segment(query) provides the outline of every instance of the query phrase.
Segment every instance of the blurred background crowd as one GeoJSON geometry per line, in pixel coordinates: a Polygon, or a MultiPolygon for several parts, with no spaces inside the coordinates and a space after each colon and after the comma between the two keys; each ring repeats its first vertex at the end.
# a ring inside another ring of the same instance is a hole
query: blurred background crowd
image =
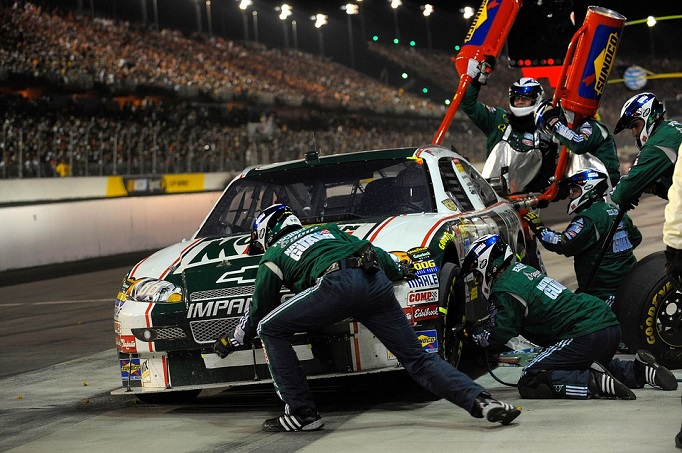
{"type": "MultiPolygon", "coordinates": [[[[457,74],[451,59],[455,52],[369,42],[366,51],[380,71],[359,71],[326,57],[287,47],[278,49],[252,40],[231,40],[217,36],[146,27],[139,24],[18,1],[2,3],[0,11],[0,110],[3,114],[0,135],[0,178],[237,171],[248,165],[300,158],[313,147],[325,155],[359,150],[430,144],[457,86],[457,74]],[[410,73],[409,84],[395,75],[410,73]],[[419,90],[422,82],[432,88],[419,90]]],[[[442,144],[454,147],[473,161],[484,161],[483,135],[465,118],[458,114],[442,144]]],[[[488,85],[481,92],[480,100],[490,105],[508,108],[508,86],[522,75],[519,69],[509,69],[503,55],[488,85]]],[[[636,64],[655,74],[679,72],[679,60],[655,56],[621,53],[611,79],[621,77],[623,69],[636,64]]],[[[602,98],[601,118],[610,129],[616,124],[621,106],[633,93],[622,83],[611,83],[602,98]]],[[[659,79],[645,87],[665,100],[673,117],[678,114],[682,90],[679,79],[659,79]]],[[[621,160],[631,160],[635,152],[631,137],[617,136],[621,160]]],[[[553,92],[546,80],[542,81],[548,98],[553,92]]]]}

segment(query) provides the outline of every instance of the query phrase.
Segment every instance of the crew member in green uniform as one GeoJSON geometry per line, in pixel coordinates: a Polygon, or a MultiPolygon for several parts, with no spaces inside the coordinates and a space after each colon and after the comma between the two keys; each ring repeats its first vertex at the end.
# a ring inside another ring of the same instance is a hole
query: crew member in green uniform
{"type": "Polygon", "coordinates": [[[641,243],[642,235],[629,216],[625,214],[601,262],[597,263],[604,239],[608,234],[618,213],[618,208],[606,201],[605,196],[608,190],[607,175],[594,169],[585,169],[562,181],[570,190],[567,214],[577,213],[562,233],[546,227],[537,213],[530,212],[523,216],[543,246],[548,250],[574,258],[574,267],[580,291],[597,296],[612,307],[621,278],[638,262],[632,250],[641,243]],[[594,272],[594,277],[589,288],[587,286],[594,272]]]}
{"type": "Polygon", "coordinates": [[[323,425],[303,370],[291,343],[294,334],[318,329],[349,318],[359,321],[377,337],[396,357],[414,380],[433,393],[467,410],[472,416],[507,425],[521,413],[515,406],[495,400],[485,389],[435,354],[427,352],[422,346],[396,298],[391,282],[416,277],[413,267],[400,262],[391,255],[363,240],[342,231],[333,223],[302,228],[300,221],[286,205],[278,204],[266,208],[254,221],[249,254],[263,253],[258,270],[250,308],[243,316],[233,334],[229,333],[215,342],[213,349],[221,357],[225,357],[236,348],[251,342],[257,331],[265,350],[271,375],[278,394],[285,404],[285,412],[282,416],[266,420],[263,425],[264,431],[307,431],[320,429],[323,425]],[[296,294],[282,303],[280,295],[282,284],[296,294]]]}
{"type": "Polygon", "coordinates": [[[675,376],[666,368],[657,364],[653,355],[645,350],[638,351],[634,361],[623,361],[613,358],[621,337],[620,325],[611,309],[599,299],[589,294],[576,294],[538,270],[521,263],[515,263],[515,257],[510,247],[497,235],[486,235],[473,242],[462,265],[462,279],[465,285],[471,285],[473,280],[480,285],[479,293],[488,301],[488,315],[464,328],[464,336],[481,347],[505,345],[510,338],[521,335],[545,349],[524,367],[517,385],[520,395],[525,398],[569,398],[574,399],[603,398],[632,400],[637,398],[630,388],[641,388],[646,384],[665,390],[676,390],[678,385],[675,376]]]}
{"type": "MultiPolygon", "coordinates": [[[[544,99],[544,90],[539,82],[531,78],[520,78],[509,87],[509,111],[499,107],[489,106],[478,101],[481,86],[485,85],[494,65],[492,61],[479,62],[471,58],[467,71],[472,78],[460,105],[461,109],[486,136],[485,148],[487,159],[481,174],[488,180],[500,179],[504,180],[508,194],[523,193],[543,193],[548,187],[556,169],[558,148],[549,135],[535,126],[533,114],[535,109],[544,99]],[[503,170],[506,166],[508,173],[504,175],[503,170]]],[[[536,239],[526,243],[527,253],[526,261],[535,267],[544,270],[544,266],[536,239]]],[[[546,207],[546,203],[538,208],[546,207]]]]}
{"type": "Polygon", "coordinates": [[[647,192],[655,194],[661,198],[666,199],[668,190],[672,184],[672,178],[679,148],[682,143],[682,124],[676,121],[663,119],[666,112],[664,106],[653,94],[648,92],[636,95],[629,99],[622,108],[620,118],[613,133],[617,134],[624,129],[630,129],[640,151],[627,175],[623,176],[611,195],[612,201],[622,207],[630,209],[637,205],[642,193],[647,192]]]}
{"type": "MultiPolygon", "coordinates": [[[[553,107],[550,101],[545,101],[535,109],[534,117],[536,126],[552,135],[553,139],[557,141],[573,153],[587,157],[591,156],[596,159],[591,161],[588,168],[593,168],[598,165],[602,166],[599,171],[605,171],[609,176],[611,187],[615,186],[620,178],[620,164],[618,158],[616,145],[613,137],[607,127],[594,117],[589,117],[583,120],[572,129],[566,124],[566,114],[560,106],[553,107]]],[[[574,168],[574,172],[583,168],[574,168]]]]}

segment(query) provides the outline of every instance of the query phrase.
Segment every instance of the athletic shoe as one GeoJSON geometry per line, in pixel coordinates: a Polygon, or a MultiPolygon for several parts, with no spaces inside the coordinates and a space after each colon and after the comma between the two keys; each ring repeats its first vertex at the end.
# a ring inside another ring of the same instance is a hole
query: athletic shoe
{"type": "Polygon", "coordinates": [[[589,373],[588,390],[593,398],[635,400],[636,396],[628,387],[619,381],[603,366],[597,362],[593,362],[590,368],[589,373]]]}
{"type": "Polygon", "coordinates": [[[472,415],[477,418],[484,418],[488,421],[494,423],[500,423],[504,425],[510,424],[515,418],[519,416],[521,412],[516,406],[493,399],[490,394],[482,393],[475,399],[474,409],[472,415]]]}
{"type": "Polygon", "coordinates": [[[284,414],[278,417],[269,419],[264,422],[262,426],[263,431],[272,432],[286,432],[309,431],[313,431],[321,429],[324,425],[319,414],[314,410],[310,408],[304,408],[298,410],[296,415],[290,414],[284,414]]]}
{"type": "Polygon", "coordinates": [[[656,363],[654,355],[648,351],[643,349],[636,352],[634,361],[635,363],[634,368],[636,381],[642,388],[646,383],[658,389],[667,390],[676,390],[678,387],[678,383],[673,373],[665,367],[656,363]]]}

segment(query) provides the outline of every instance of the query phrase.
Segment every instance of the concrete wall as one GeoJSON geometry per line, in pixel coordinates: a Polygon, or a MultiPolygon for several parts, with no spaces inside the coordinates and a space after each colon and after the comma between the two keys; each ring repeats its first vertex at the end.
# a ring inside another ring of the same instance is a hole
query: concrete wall
{"type": "Polygon", "coordinates": [[[5,207],[0,209],[0,272],[31,267],[161,248],[191,236],[202,222],[221,193],[217,192],[117,198],[5,207]]]}

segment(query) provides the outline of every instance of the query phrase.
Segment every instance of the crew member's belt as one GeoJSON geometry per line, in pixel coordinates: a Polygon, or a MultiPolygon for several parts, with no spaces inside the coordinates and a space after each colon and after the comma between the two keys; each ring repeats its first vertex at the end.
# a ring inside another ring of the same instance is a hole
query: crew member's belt
{"type": "Polygon", "coordinates": [[[347,258],[346,258],[333,263],[323,272],[323,276],[324,275],[343,269],[350,268],[358,268],[362,267],[362,257],[352,256],[347,258]]]}

